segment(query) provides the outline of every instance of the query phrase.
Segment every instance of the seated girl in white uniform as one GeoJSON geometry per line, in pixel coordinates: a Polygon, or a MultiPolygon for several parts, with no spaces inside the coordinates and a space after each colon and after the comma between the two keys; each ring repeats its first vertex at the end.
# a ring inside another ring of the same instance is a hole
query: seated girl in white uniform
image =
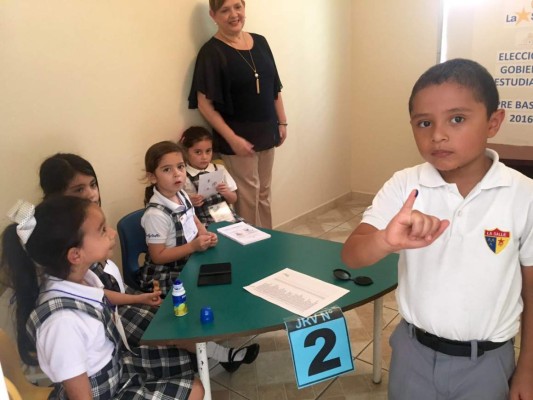
{"type": "Polygon", "coordinates": [[[8,277],[16,295],[16,320],[18,348],[22,358],[27,364],[35,364],[36,358],[41,368],[56,386],[51,399],[151,399],[155,398],[202,399],[204,394],[202,384],[194,375],[194,371],[182,369],[189,354],[177,348],[137,347],[131,352],[124,349],[125,337],[119,333],[120,319],[105,297],[102,283],[90,269],[92,264],[109,257],[115,242],[116,232],[107,225],[100,207],[88,200],[67,196],[57,196],[46,200],[35,208],[28,203],[20,202],[8,213],[15,223],[8,226],[3,234],[1,267],[8,277]]]}
{"type": "MultiPolygon", "coordinates": [[[[67,153],[58,153],[49,157],[41,164],[39,172],[40,183],[45,199],[59,195],[69,195],[87,199],[101,206],[101,200],[99,184],[94,168],[88,161],[78,155],[67,153]]],[[[113,298],[113,293],[107,294],[113,304],[120,305],[118,309],[130,346],[138,346],[143,334],[154,315],[161,300],[150,296],[146,298],[146,294],[127,286],[123,281],[120,271],[114,262],[108,258],[92,265],[91,269],[103,283],[105,289],[118,293],[125,293],[130,295],[128,300],[113,298]]]]}
{"type": "Polygon", "coordinates": [[[192,126],[184,131],[180,140],[180,144],[185,148],[187,163],[186,169],[187,175],[185,190],[189,196],[194,207],[197,216],[206,226],[214,222],[226,221],[233,222],[243,220],[230,208],[237,200],[237,186],[234,180],[224,166],[212,163],[213,151],[213,138],[211,133],[205,128],[197,126],[192,126]],[[216,171],[221,171],[224,180],[217,183],[215,188],[216,192],[205,196],[199,193],[200,182],[201,176],[216,171]]]}
{"type": "MultiPolygon", "coordinates": [[[[209,232],[198,219],[188,196],[183,190],[186,178],[185,166],[182,149],[178,144],[168,141],[162,141],[151,146],[145,156],[145,170],[151,185],[146,188],[145,198],[146,210],[141,220],[145,232],[148,251],[145,264],[141,269],[141,289],[152,291],[154,281],[158,281],[164,296],[172,289],[173,283],[178,277],[191,253],[204,251],[218,243],[216,234],[209,232]]],[[[234,372],[242,363],[251,364],[256,358],[259,351],[259,345],[255,344],[239,349],[227,348],[212,342],[207,342],[207,356],[216,359],[229,372],[234,372]]]]}

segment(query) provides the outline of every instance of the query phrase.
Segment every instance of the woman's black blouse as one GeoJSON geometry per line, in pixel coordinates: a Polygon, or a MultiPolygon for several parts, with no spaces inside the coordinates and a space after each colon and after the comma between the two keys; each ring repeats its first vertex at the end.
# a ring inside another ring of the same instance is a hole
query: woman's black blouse
{"type": "MultiPolygon", "coordinates": [[[[282,86],[276,67],[273,55],[265,38],[257,34],[251,34],[254,40],[251,52],[259,77],[261,94],[257,94],[254,72],[249,65],[253,66],[249,50],[238,50],[213,37],[203,45],[198,54],[195,67],[191,89],[189,96],[189,109],[198,108],[197,91],[205,94],[208,99],[212,101],[214,107],[236,134],[244,138],[253,144],[255,151],[270,149],[279,143],[279,132],[274,102],[281,90],[282,86]]],[[[231,148],[221,135],[214,131],[214,150],[224,154],[234,154],[231,148]]]]}

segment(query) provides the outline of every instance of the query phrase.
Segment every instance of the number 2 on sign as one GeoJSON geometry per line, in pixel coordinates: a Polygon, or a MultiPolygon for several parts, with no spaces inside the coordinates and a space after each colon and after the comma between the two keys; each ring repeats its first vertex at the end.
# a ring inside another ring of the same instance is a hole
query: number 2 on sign
{"type": "Polygon", "coordinates": [[[297,383],[299,388],[314,384],[354,369],[346,323],[341,311],[338,307],[332,307],[306,318],[292,319],[285,321],[291,349],[297,383]]]}
{"type": "Polygon", "coordinates": [[[341,362],[340,357],[336,357],[330,360],[326,360],[326,358],[334,348],[336,343],[336,334],[330,329],[326,328],[322,328],[311,332],[305,339],[304,343],[304,347],[310,347],[315,346],[318,338],[323,338],[324,342],[322,347],[310,364],[308,371],[308,375],[311,376],[337,368],[341,366],[341,362]]]}

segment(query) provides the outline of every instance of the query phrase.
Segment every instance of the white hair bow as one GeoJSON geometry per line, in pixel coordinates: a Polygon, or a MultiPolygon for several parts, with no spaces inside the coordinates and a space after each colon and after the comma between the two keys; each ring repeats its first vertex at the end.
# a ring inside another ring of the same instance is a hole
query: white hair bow
{"type": "Polygon", "coordinates": [[[25,245],[32,233],[36,225],[36,220],[34,216],[35,206],[27,201],[22,200],[18,200],[16,204],[8,211],[7,215],[13,222],[17,223],[17,234],[22,244],[25,245]]]}

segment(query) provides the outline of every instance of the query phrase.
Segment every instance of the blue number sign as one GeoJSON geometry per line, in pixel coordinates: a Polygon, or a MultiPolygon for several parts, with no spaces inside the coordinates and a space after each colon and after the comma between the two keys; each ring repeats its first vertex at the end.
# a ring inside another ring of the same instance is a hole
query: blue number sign
{"type": "Polygon", "coordinates": [[[354,369],[349,338],[346,323],[341,310],[337,306],[321,311],[309,317],[293,319],[285,322],[288,335],[295,370],[296,380],[299,388],[305,387],[336,376],[354,369]]]}

